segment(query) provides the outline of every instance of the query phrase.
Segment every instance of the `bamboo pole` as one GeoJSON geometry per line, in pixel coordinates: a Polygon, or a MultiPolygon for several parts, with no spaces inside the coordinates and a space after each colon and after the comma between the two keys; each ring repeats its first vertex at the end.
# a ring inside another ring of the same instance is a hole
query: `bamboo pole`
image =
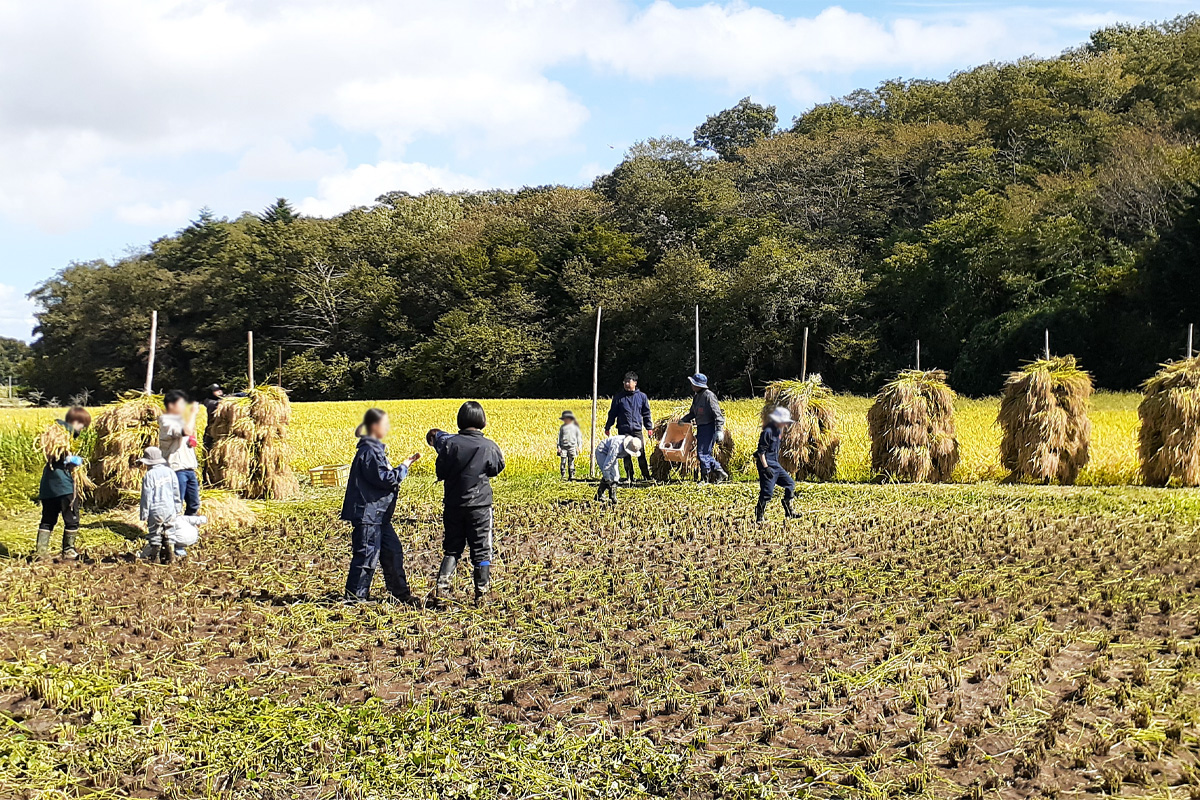
{"type": "MultiPolygon", "coordinates": [[[[1193,346],[1194,330],[1194,323],[1190,323],[1188,327],[1187,346],[1187,358],[1189,359],[1193,357],[1194,350],[1193,346]]],[[[10,397],[11,395],[11,388],[10,390],[10,397]]]]}
{"type": "Polygon", "coordinates": [[[277,376],[278,388],[282,390],[282,360],[283,348],[280,344],[278,354],[278,363],[277,376]]]}
{"type": "Polygon", "coordinates": [[[803,381],[807,380],[808,343],[809,339],[809,327],[805,326],[803,334],[802,355],[802,365],[801,380],[803,381]]]}
{"type": "Polygon", "coordinates": [[[700,366],[700,328],[699,307],[697,303],[695,307],[695,371],[698,375],[701,371],[700,366]]]}
{"type": "Polygon", "coordinates": [[[597,307],[597,313],[594,346],[593,381],[589,460],[590,462],[590,477],[594,477],[596,465],[595,458],[595,438],[598,403],[598,364],[602,307],[597,307]]]}
{"type": "Polygon", "coordinates": [[[151,329],[149,343],[149,349],[146,378],[144,389],[145,395],[151,395],[153,387],[153,378],[156,355],[157,339],[158,313],[156,309],[151,315],[151,329]]]}
{"type": "Polygon", "coordinates": [[[1045,331],[1044,348],[1044,356],[1045,360],[1050,360],[1051,356],[1049,332],[1047,328],[1045,331]]]}
{"type": "Polygon", "coordinates": [[[920,341],[918,338],[916,341],[916,367],[917,371],[921,371],[921,348],[920,341]]]}
{"type": "Polygon", "coordinates": [[[253,331],[248,331],[248,369],[249,389],[255,388],[254,357],[253,331]]]}

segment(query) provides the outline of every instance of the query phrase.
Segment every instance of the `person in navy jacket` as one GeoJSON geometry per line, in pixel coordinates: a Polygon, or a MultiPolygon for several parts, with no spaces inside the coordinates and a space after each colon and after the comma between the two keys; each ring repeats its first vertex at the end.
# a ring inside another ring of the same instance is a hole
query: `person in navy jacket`
{"type": "MultiPolygon", "coordinates": [[[[653,436],[653,424],[650,407],[647,395],[638,389],[638,375],[632,371],[624,375],[623,390],[614,396],[605,425],[605,437],[611,436],[611,429],[615,423],[619,435],[635,437],[642,440],[643,446],[638,462],[643,481],[650,481],[650,476],[645,447],[646,439],[653,436]]],[[[633,458],[625,454],[623,461],[627,480],[632,484],[633,478],[633,458]]]]}
{"type": "Polygon", "coordinates": [[[755,462],[758,469],[759,481],[759,497],[756,509],[756,521],[762,523],[765,519],[766,509],[774,495],[776,486],[782,486],[784,490],[782,502],[786,518],[795,518],[799,516],[792,507],[795,485],[793,478],[779,463],[779,454],[783,432],[793,423],[790,412],[786,407],[779,406],[772,410],[764,423],[755,454],[755,462]]]}
{"type": "Polygon", "coordinates": [[[392,523],[399,485],[407,476],[409,468],[421,456],[416,452],[394,468],[389,463],[383,441],[391,428],[386,412],[373,408],[365,413],[363,421],[356,432],[359,440],[348,478],[345,497],[340,517],[352,524],[352,556],[344,595],[348,601],[367,601],[375,570],[382,566],[387,592],[401,602],[411,602],[412,598],[404,567],[403,549],[392,523]]]}

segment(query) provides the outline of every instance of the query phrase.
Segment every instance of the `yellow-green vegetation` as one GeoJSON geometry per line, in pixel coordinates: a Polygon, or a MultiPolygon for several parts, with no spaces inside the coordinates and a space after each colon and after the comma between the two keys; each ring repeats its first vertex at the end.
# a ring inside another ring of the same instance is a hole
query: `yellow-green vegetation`
{"type": "MultiPolygon", "coordinates": [[[[389,412],[394,430],[389,445],[395,456],[418,449],[428,455],[423,436],[430,427],[453,429],[456,412],[462,401],[457,399],[292,403],[291,434],[292,466],[298,471],[328,463],[349,463],[355,448],[353,432],[367,408],[377,404],[389,412]]],[[[587,448],[590,400],[491,400],[483,402],[489,416],[489,435],[497,440],[505,452],[511,474],[557,474],[558,466],[554,445],[560,412],[568,407],[579,414],[587,448]]],[[[1089,415],[1093,424],[1089,463],[1078,476],[1079,485],[1121,485],[1141,483],[1138,459],[1138,394],[1099,392],[1092,397],[1089,415]]],[[[958,397],[955,401],[955,415],[961,458],[951,480],[964,483],[1000,480],[1009,474],[999,461],[1001,430],[995,423],[999,407],[998,399],[973,399],[958,397]]],[[[870,480],[870,444],[866,418],[871,398],[837,394],[837,427],[841,442],[835,479],[842,481],[870,480]]],[[[35,437],[64,412],[60,409],[0,408],[0,464],[21,463],[40,466],[41,458],[32,444],[35,437]]],[[[762,400],[750,399],[722,403],[731,431],[739,444],[733,460],[734,471],[749,476],[753,471],[750,457],[760,424],[762,400]]],[[[656,420],[675,411],[682,401],[651,401],[656,420]]],[[[608,402],[602,399],[596,434],[598,443],[608,402]]],[[[429,458],[417,463],[417,473],[433,469],[429,458]]]]}

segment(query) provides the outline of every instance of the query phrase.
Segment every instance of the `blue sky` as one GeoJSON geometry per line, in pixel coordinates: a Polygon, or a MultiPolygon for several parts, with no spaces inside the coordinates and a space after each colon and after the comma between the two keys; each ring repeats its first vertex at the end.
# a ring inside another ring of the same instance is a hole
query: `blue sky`
{"type": "Polygon", "coordinates": [[[0,0],[0,335],[31,339],[33,307],[23,295],[73,260],[114,259],[182,226],[205,205],[222,217],[259,209],[283,195],[308,213],[330,216],[393,189],[512,187],[550,183],[583,185],[618,162],[630,143],[656,135],[688,136],[699,122],[744,96],[775,105],[783,122],[817,102],[894,77],[941,78],[984,61],[1056,55],[1105,23],[1165,20],[1196,8],[1178,2],[857,2],[829,3],[771,0],[720,3],[613,0],[298,0],[119,0],[42,3],[0,0]]]}

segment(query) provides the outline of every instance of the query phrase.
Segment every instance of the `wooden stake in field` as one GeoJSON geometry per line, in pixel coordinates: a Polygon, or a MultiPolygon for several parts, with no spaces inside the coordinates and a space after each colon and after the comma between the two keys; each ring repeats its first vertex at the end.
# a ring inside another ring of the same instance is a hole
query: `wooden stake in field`
{"type": "Polygon", "coordinates": [[[593,384],[590,444],[589,451],[590,473],[591,478],[595,476],[595,437],[598,400],[598,367],[600,331],[602,308],[598,306],[597,311],[594,348],[593,384]]]}
{"type": "Polygon", "coordinates": [[[921,371],[921,347],[919,338],[916,342],[915,354],[916,356],[916,362],[915,366],[917,371],[921,371]]]}
{"type": "Polygon", "coordinates": [[[695,307],[695,371],[698,375],[700,372],[700,329],[699,308],[698,303],[695,307]]]}
{"type": "Polygon", "coordinates": [[[151,395],[153,386],[153,376],[156,356],[157,334],[158,313],[156,309],[151,316],[151,329],[149,343],[147,370],[144,391],[144,395],[151,395]]]}
{"type": "Polygon", "coordinates": [[[1048,328],[1045,330],[1044,349],[1044,359],[1048,362],[1051,358],[1050,341],[1048,328]]]}
{"type": "MultiPolygon", "coordinates": [[[[1188,327],[1187,348],[1186,358],[1191,359],[1195,353],[1193,346],[1194,323],[1190,323],[1188,327]]],[[[11,384],[11,377],[10,382],[11,384]]],[[[11,397],[11,390],[10,395],[11,397]]]]}
{"type": "Polygon", "coordinates": [[[255,387],[254,358],[253,332],[248,330],[248,376],[249,384],[248,388],[251,389],[255,387]]]}
{"type": "Polygon", "coordinates": [[[802,348],[802,360],[801,381],[807,381],[808,342],[809,336],[809,328],[807,325],[804,329],[802,348]]]}

